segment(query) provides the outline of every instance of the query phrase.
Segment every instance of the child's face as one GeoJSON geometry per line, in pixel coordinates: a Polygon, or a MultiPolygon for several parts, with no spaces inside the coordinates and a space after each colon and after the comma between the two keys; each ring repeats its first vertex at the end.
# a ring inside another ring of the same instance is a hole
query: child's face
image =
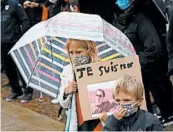
{"type": "Polygon", "coordinates": [[[77,66],[87,64],[90,62],[90,58],[88,53],[88,49],[85,48],[87,47],[83,47],[83,45],[79,43],[75,43],[75,41],[73,41],[69,46],[69,52],[71,61],[74,66],[77,66]]]}
{"type": "Polygon", "coordinates": [[[79,43],[75,43],[75,41],[73,41],[69,46],[69,51],[70,57],[75,57],[84,56],[88,56],[88,50],[85,48],[79,43]]]}
{"type": "Polygon", "coordinates": [[[120,93],[114,95],[115,97],[114,96],[115,102],[115,103],[119,105],[130,104],[136,103],[138,100],[136,100],[136,98],[132,95],[122,92],[118,92],[120,93]]]}
{"type": "Polygon", "coordinates": [[[121,118],[130,116],[131,115],[136,112],[137,112],[138,108],[141,104],[142,99],[138,100],[135,98],[136,97],[132,95],[127,93],[121,92],[120,92],[117,94],[118,93],[114,94],[115,104],[115,110],[116,108],[115,112],[115,116],[120,114],[121,112],[120,113],[119,108],[124,111],[125,109],[125,112],[123,116],[121,116],[121,118]]]}

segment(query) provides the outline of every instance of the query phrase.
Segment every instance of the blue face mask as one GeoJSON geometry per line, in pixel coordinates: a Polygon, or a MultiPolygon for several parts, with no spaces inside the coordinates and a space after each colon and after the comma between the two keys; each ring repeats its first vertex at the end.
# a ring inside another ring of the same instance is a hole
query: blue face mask
{"type": "Polygon", "coordinates": [[[116,3],[121,10],[124,10],[128,8],[128,6],[129,8],[131,4],[130,0],[116,0],[116,3]]]}

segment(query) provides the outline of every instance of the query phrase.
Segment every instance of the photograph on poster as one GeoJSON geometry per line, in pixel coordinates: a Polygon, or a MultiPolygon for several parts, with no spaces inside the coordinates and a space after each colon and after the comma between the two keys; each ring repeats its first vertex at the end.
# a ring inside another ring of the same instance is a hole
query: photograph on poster
{"type": "Polygon", "coordinates": [[[112,89],[113,89],[115,85],[115,81],[111,81],[107,82],[98,83],[87,85],[88,97],[88,98],[90,106],[90,111],[93,118],[97,118],[100,117],[101,113],[105,111],[108,115],[112,114],[112,113],[114,109],[114,101],[112,93],[112,89]]]}

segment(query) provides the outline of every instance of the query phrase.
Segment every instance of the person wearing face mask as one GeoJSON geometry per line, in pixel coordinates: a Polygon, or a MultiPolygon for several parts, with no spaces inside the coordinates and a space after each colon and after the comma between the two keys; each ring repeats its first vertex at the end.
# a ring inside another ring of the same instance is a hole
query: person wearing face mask
{"type": "Polygon", "coordinates": [[[161,122],[165,126],[169,125],[173,123],[173,112],[172,89],[172,85],[167,74],[168,69],[167,68],[168,59],[165,51],[166,46],[162,43],[157,31],[156,30],[152,22],[147,15],[146,15],[138,9],[137,5],[139,5],[139,0],[118,0],[114,2],[118,8],[116,12],[114,12],[115,14],[114,26],[121,30],[129,39],[133,45],[137,54],[139,57],[141,68],[143,82],[144,84],[145,92],[147,107],[148,111],[152,113],[153,111],[149,92],[151,91],[153,97],[156,104],[160,110],[162,118],[160,118],[161,122]]]}
{"type": "Polygon", "coordinates": [[[157,117],[156,117],[152,114],[146,111],[140,109],[140,106],[142,102],[143,98],[143,84],[138,80],[134,77],[129,75],[124,75],[124,76],[115,81],[115,86],[113,90],[113,94],[115,101],[115,110],[112,115],[107,118],[106,126],[105,124],[103,131],[163,131],[163,129],[162,125],[157,117]]]}
{"type": "MultiPolygon", "coordinates": [[[[60,5],[58,6],[61,6],[61,11],[75,12],[79,12],[79,9],[78,0],[58,0],[60,5]]],[[[59,103],[59,100],[60,99],[56,98],[50,101],[52,102],[50,103],[57,104],[59,103]]],[[[50,11],[49,14],[50,17],[52,17],[56,14],[52,14],[51,11],[53,9],[48,10],[50,11]]],[[[55,1],[53,0],[48,0],[51,1],[55,1]]],[[[83,59],[85,58],[80,58],[83,59]]],[[[79,57],[78,59],[80,59],[79,57]]]]}
{"type": "Polygon", "coordinates": [[[102,130],[102,126],[99,120],[85,121],[84,121],[82,116],[81,109],[80,105],[78,92],[77,88],[77,84],[75,80],[73,68],[76,66],[92,63],[97,61],[98,59],[97,55],[96,44],[92,41],[86,40],[68,39],[66,43],[66,49],[71,63],[65,67],[64,66],[63,71],[61,75],[60,74],[61,80],[61,84],[59,98],[60,104],[63,108],[70,109],[70,105],[71,107],[71,118],[70,122],[69,131],[97,131],[102,130]]]}

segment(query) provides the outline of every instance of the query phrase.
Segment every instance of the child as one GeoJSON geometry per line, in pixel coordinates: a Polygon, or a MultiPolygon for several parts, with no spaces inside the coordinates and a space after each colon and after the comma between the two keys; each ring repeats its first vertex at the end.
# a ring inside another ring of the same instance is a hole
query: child
{"type": "Polygon", "coordinates": [[[143,88],[144,90],[142,83],[134,77],[133,77],[129,75],[126,75],[121,78],[118,79],[115,84],[116,84],[114,89],[113,90],[113,94],[115,101],[115,110],[113,114],[114,115],[109,116],[103,130],[106,131],[163,131],[163,128],[158,118],[146,111],[142,110],[140,110],[140,106],[142,102],[143,98],[143,88]]]}
{"type": "Polygon", "coordinates": [[[63,68],[63,72],[61,74],[61,85],[59,97],[59,100],[62,107],[69,110],[68,112],[71,111],[71,114],[68,114],[67,117],[69,122],[66,122],[66,128],[68,128],[68,131],[97,131],[102,130],[102,127],[100,121],[98,120],[84,121],[82,116],[79,98],[79,95],[76,81],[75,80],[73,68],[76,66],[83,65],[91,63],[96,62],[98,61],[97,50],[95,42],[87,40],[69,39],[68,39],[66,43],[66,50],[68,54],[70,62],[70,64],[63,68]]]}

